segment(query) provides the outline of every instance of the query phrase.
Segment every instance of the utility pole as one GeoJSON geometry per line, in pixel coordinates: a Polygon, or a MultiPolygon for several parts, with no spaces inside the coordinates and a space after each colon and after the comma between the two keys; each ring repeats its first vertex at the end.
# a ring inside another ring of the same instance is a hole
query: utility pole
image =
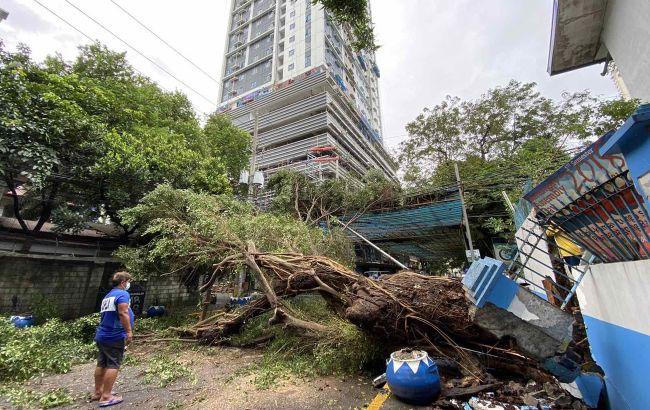
{"type": "Polygon", "coordinates": [[[254,197],[254,175],[256,171],[256,163],[257,151],[258,139],[259,121],[259,117],[258,110],[253,111],[254,121],[254,126],[253,135],[251,143],[251,155],[249,168],[248,183],[248,198],[249,202],[253,203],[254,197]]]}
{"type": "Polygon", "coordinates": [[[456,162],[454,164],[454,168],[457,181],[460,198],[462,210],[463,217],[468,243],[469,243],[470,259],[473,263],[474,259],[474,252],[471,234],[469,224],[466,208],[464,197],[464,193],[462,187],[458,166],[456,162]]]}

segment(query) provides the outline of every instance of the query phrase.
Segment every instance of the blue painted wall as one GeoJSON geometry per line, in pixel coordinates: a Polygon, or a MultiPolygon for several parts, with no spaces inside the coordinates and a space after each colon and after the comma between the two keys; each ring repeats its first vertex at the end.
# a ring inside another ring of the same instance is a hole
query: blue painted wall
{"type": "Polygon", "coordinates": [[[606,374],[605,379],[609,406],[612,410],[627,409],[650,409],[650,336],[588,316],[584,316],[588,337],[591,344],[592,354],[597,363],[604,369],[606,374]]]}

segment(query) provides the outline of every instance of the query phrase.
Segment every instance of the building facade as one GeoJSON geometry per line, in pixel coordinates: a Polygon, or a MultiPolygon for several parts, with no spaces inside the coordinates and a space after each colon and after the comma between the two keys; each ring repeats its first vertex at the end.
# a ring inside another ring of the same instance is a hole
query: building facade
{"type": "Polygon", "coordinates": [[[609,62],[607,68],[622,96],[636,98],[650,103],[650,41],[650,26],[648,22],[650,15],[650,1],[644,0],[554,0],[554,11],[552,25],[548,70],[551,76],[597,63],[609,62]]]}
{"type": "Polygon", "coordinates": [[[370,169],[378,169],[390,178],[395,178],[396,165],[383,146],[378,80],[380,74],[373,51],[353,51],[350,31],[336,24],[322,7],[313,5],[311,0],[232,0],[230,8],[230,21],[227,35],[223,68],[219,111],[228,114],[237,126],[254,134],[257,128],[256,149],[253,166],[268,176],[283,168],[295,169],[315,178],[348,177],[358,179],[370,169]]]}

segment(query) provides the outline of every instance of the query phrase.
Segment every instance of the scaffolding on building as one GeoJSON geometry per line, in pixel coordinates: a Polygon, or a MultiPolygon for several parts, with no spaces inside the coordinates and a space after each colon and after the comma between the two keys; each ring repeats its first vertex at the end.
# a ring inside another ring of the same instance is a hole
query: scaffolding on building
{"type": "Polygon", "coordinates": [[[335,180],[339,178],[339,166],[340,156],[336,153],[336,146],[326,145],[324,146],[317,146],[309,148],[307,154],[307,162],[306,173],[309,178],[313,180],[322,181],[332,173],[332,165],[335,180]]]}

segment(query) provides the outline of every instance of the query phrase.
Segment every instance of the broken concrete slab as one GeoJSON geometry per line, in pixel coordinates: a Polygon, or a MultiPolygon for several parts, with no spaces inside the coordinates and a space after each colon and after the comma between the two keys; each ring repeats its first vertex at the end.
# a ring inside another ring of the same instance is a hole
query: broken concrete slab
{"type": "Polygon", "coordinates": [[[513,338],[522,352],[538,359],[544,367],[564,382],[571,382],[578,376],[580,359],[567,352],[567,348],[572,339],[574,320],[573,316],[529,291],[521,287],[513,280],[504,275],[505,265],[500,261],[487,257],[473,263],[463,281],[467,296],[476,306],[471,312],[473,323],[499,338],[508,337],[513,338]]]}

